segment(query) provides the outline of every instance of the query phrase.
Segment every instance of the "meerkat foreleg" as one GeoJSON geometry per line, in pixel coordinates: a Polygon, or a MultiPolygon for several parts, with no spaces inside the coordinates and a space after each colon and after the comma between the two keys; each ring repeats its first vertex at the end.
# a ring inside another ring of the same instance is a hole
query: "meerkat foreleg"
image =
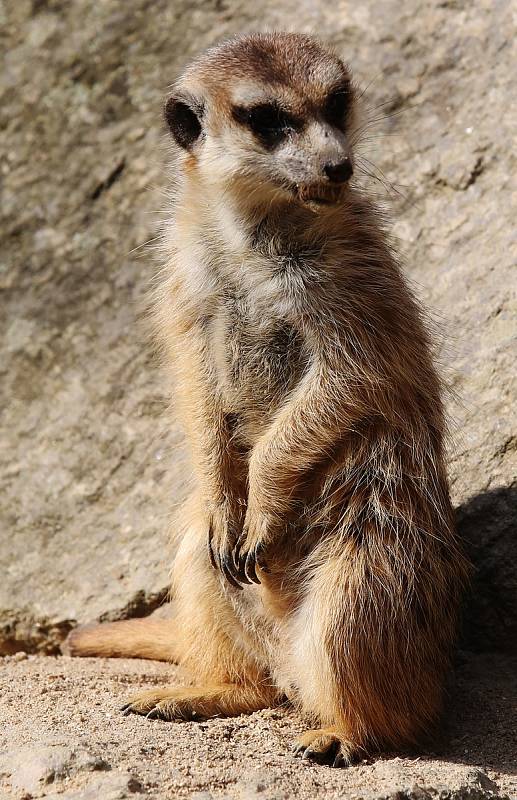
{"type": "Polygon", "coordinates": [[[232,446],[230,425],[222,407],[215,376],[212,374],[204,340],[200,331],[191,330],[181,341],[175,356],[177,379],[177,396],[193,453],[194,467],[199,480],[207,515],[207,541],[212,565],[220,570],[235,588],[241,588],[232,575],[230,554],[242,529],[245,504],[243,482],[240,477],[240,456],[232,446]]]}
{"type": "Polygon", "coordinates": [[[249,464],[247,509],[242,532],[237,543],[233,557],[235,565],[234,579],[244,583],[261,582],[256,569],[267,569],[267,548],[285,527],[286,520],[297,494],[302,479],[344,432],[351,419],[346,403],[346,394],[339,376],[333,373],[331,366],[319,363],[313,366],[252,451],[249,464]]]}

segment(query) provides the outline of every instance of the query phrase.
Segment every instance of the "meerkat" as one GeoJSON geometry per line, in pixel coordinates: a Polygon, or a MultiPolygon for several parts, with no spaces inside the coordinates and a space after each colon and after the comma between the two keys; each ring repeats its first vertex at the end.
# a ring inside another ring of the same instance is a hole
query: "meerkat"
{"type": "Polygon", "coordinates": [[[130,699],[123,711],[172,720],[244,714],[290,700],[313,725],[295,743],[295,752],[315,761],[340,766],[379,749],[400,749],[417,744],[437,720],[468,565],[455,532],[444,461],[445,423],[441,389],[421,311],[405,281],[376,207],[354,180],[354,153],[361,129],[357,92],[347,65],[308,35],[274,33],[240,36],[209,50],[187,68],[164,105],[175,153],[175,195],[164,232],[165,263],[156,292],[154,321],[165,359],[175,378],[174,408],[183,420],[194,466],[195,487],[173,524],[178,542],[172,577],[175,617],[171,620],[132,620],[71,632],[67,650],[74,655],[131,656],[168,660],[184,665],[194,685],[153,689],[130,699]]]}

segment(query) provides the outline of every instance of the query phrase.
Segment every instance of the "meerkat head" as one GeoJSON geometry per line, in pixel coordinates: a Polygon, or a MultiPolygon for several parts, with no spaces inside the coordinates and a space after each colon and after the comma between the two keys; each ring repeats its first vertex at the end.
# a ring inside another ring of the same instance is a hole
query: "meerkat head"
{"type": "Polygon", "coordinates": [[[177,83],[165,106],[165,117],[173,137],[183,155],[183,167],[203,187],[236,192],[241,202],[270,203],[276,200],[308,204],[313,210],[340,203],[353,172],[350,132],[354,126],[355,102],[350,72],[340,59],[308,35],[273,33],[238,37],[209,50],[191,65],[177,83]]]}

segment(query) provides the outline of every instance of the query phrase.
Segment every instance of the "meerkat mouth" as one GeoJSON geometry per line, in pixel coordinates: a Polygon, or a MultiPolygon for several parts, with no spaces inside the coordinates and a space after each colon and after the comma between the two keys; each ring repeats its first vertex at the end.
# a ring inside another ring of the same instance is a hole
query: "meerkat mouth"
{"type": "Polygon", "coordinates": [[[343,196],[343,186],[334,186],[322,184],[316,185],[296,185],[296,194],[300,201],[306,204],[313,204],[317,206],[329,206],[337,204],[343,196]]]}

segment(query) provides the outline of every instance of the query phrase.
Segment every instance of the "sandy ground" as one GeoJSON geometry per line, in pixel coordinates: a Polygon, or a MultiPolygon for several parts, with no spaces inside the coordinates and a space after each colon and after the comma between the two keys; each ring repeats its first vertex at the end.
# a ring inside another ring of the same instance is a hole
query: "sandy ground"
{"type": "Polygon", "coordinates": [[[385,755],[342,770],[312,765],[296,758],[289,752],[295,735],[303,729],[303,721],[290,709],[267,710],[245,717],[198,722],[170,723],[121,714],[118,708],[136,688],[179,679],[174,667],[154,662],[17,655],[3,659],[0,682],[0,797],[28,800],[33,797],[115,800],[126,797],[175,798],[233,798],[271,800],[286,798],[351,798],[408,800],[476,800],[493,797],[517,797],[517,767],[516,692],[517,658],[489,655],[476,656],[460,654],[440,738],[433,741],[429,750],[407,756],[385,755]]]}

